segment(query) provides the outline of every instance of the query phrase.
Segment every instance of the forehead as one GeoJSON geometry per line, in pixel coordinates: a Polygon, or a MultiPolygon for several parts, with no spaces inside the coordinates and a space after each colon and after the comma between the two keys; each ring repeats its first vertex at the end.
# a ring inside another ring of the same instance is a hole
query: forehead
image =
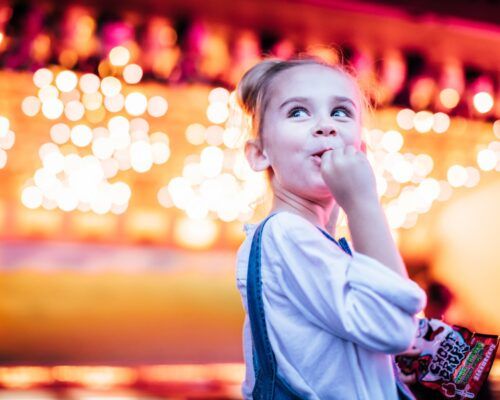
{"type": "Polygon", "coordinates": [[[335,96],[344,96],[350,98],[359,106],[359,93],[356,85],[352,78],[342,72],[323,65],[312,64],[306,65],[295,66],[279,73],[272,81],[269,88],[271,97],[271,102],[278,102],[293,97],[305,97],[315,99],[326,99],[335,96]]]}

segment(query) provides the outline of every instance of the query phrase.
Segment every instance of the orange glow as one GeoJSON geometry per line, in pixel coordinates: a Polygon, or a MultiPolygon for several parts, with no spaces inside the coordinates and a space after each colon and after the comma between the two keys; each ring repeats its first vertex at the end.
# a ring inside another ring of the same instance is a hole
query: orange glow
{"type": "Polygon", "coordinates": [[[0,367],[0,384],[7,388],[14,389],[29,388],[38,385],[52,383],[53,379],[51,375],[51,371],[49,368],[24,366],[22,367],[0,367]]]}
{"type": "Polygon", "coordinates": [[[439,93],[439,97],[441,104],[445,107],[449,109],[452,109],[457,106],[460,100],[460,97],[459,92],[452,88],[445,88],[439,93]]]}

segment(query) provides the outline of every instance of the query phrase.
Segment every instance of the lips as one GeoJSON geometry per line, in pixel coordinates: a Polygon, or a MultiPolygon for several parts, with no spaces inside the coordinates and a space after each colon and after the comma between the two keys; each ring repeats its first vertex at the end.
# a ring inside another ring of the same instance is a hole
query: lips
{"type": "Polygon", "coordinates": [[[324,149],[312,154],[313,157],[316,157],[321,158],[323,154],[327,151],[334,150],[331,148],[326,148],[324,149]]]}

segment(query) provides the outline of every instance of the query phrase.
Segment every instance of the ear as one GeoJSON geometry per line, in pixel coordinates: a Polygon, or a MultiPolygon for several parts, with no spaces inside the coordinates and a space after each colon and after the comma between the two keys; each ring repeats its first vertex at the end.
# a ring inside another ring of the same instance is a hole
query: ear
{"type": "Polygon", "coordinates": [[[262,147],[261,139],[251,139],[246,142],[245,147],[245,155],[249,164],[254,171],[263,171],[267,169],[270,165],[268,158],[265,151],[262,147]]]}

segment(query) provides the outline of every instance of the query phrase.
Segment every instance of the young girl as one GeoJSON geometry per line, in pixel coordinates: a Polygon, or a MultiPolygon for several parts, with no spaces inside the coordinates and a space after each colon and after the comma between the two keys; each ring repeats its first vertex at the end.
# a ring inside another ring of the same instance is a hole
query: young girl
{"type": "Polygon", "coordinates": [[[415,314],[421,311],[425,303],[425,293],[410,279],[390,233],[377,193],[374,175],[361,146],[362,94],[354,78],[341,66],[332,66],[315,59],[298,59],[290,61],[266,60],[256,65],[245,74],[237,88],[241,107],[252,119],[253,137],[246,143],[245,152],[251,167],[257,171],[267,171],[273,193],[272,212],[260,225],[245,225],[247,237],[237,253],[237,283],[247,315],[244,326],[244,349],[246,376],[242,389],[244,398],[275,399],[281,398],[390,400],[398,398],[397,378],[392,356],[410,348],[417,329],[415,314]],[[351,253],[346,241],[336,242],[333,237],[339,206],[346,212],[354,249],[351,253]]]}

